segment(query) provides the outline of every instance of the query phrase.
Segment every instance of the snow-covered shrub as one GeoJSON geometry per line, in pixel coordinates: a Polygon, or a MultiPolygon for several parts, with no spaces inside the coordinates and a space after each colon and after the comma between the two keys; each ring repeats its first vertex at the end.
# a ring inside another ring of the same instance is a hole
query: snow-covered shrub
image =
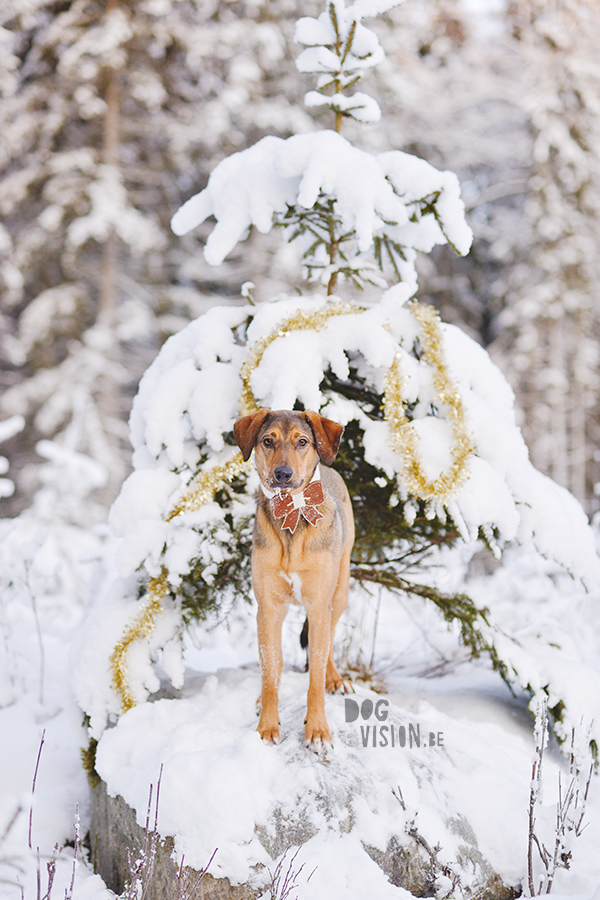
{"type": "MultiPolygon", "coordinates": [[[[433,310],[411,299],[417,288],[415,255],[445,241],[464,254],[471,243],[456,177],[398,150],[372,156],[330,130],[282,139],[269,137],[219,163],[203,192],[190,199],[173,218],[173,229],[181,235],[212,215],[217,222],[205,248],[207,261],[218,265],[254,225],[261,233],[282,225],[291,241],[301,241],[306,278],[327,288],[326,294],[299,287],[299,293],[241,306],[213,308],[168,341],[142,379],[131,417],[134,468],[111,512],[111,526],[122,539],[117,560],[124,580],[144,569],[148,577],[146,606],[129,601],[132,619],[123,636],[123,587],[120,616],[98,617],[103,646],[113,645],[109,676],[99,660],[95,685],[79,693],[98,731],[106,714],[133,705],[158,687],[149,662],[163,646],[163,668],[178,681],[181,675],[174,648],[182,620],[225,612],[238,597],[249,595],[250,528],[258,477],[236,449],[231,430],[237,417],[259,407],[314,409],[346,426],[347,441],[338,461],[353,497],[358,528],[352,571],[356,590],[370,582],[433,599],[447,619],[459,620],[463,639],[475,654],[487,651],[503,676],[562,699],[561,689],[539,682],[526,651],[466,596],[441,593],[423,566],[442,545],[483,540],[497,557],[508,541],[528,541],[590,585],[599,582],[600,566],[584,512],[571,496],[533,468],[515,420],[512,391],[485,351],[456,327],[441,324],[433,310]],[[367,301],[354,289],[368,282],[379,290],[367,301]]],[[[367,0],[345,7],[343,0],[332,0],[321,18],[300,20],[298,39],[311,48],[300,56],[301,70],[317,72],[319,91],[328,90],[338,130],[344,117],[374,119],[370,104],[345,96],[366,59],[380,59],[378,40],[361,21],[396,4],[396,0],[367,0]]]]}

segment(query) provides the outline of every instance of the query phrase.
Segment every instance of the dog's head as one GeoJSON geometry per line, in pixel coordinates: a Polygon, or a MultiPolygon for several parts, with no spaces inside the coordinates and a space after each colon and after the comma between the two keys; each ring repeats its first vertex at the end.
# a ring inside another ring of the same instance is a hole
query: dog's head
{"type": "Polygon", "coordinates": [[[319,460],[328,466],[335,459],[343,431],[342,426],[312,411],[297,412],[286,410],[273,411],[263,408],[254,413],[239,419],[234,426],[234,437],[242,452],[244,460],[248,460],[254,448],[257,468],[262,482],[270,490],[286,489],[290,491],[302,490],[310,482],[319,460]]]}

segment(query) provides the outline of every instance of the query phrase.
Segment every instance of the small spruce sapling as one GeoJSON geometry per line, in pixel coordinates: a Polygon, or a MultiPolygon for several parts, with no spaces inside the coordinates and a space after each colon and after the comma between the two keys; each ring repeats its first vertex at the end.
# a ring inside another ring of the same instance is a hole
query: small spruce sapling
{"type": "MultiPolygon", "coordinates": [[[[503,543],[515,539],[522,523],[544,553],[566,565],[597,572],[600,567],[587,520],[532,467],[516,423],[509,386],[482,349],[456,328],[440,326],[431,309],[407,302],[417,290],[416,254],[445,243],[466,254],[471,240],[456,176],[400,151],[372,154],[358,149],[339,133],[344,119],[375,121],[375,106],[352,91],[363,72],[382,58],[378,37],[361,20],[395,6],[397,0],[361,0],[347,7],[342,0],[329,0],[321,17],[301,19],[295,36],[306,48],[298,59],[301,71],[317,75],[317,91],[308,95],[312,108],[325,107],[336,127],[281,139],[270,135],[218,164],[203,191],[189,199],[173,217],[173,231],[183,235],[213,215],[215,222],[203,252],[210,265],[219,265],[253,227],[265,234],[279,225],[302,249],[306,277],[327,289],[327,296],[298,286],[298,295],[262,301],[245,285],[246,307],[216,307],[169,340],[142,381],[131,418],[137,470],[127,480],[110,516],[123,541],[121,557],[125,574],[147,567],[150,597],[172,621],[181,615],[186,623],[222,614],[241,596],[250,595],[249,550],[255,480],[237,459],[232,430],[236,417],[259,406],[316,409],[346,425],[345,440],[336,462],[354,502],[357,533],[351,569],[356,589],[370,585],[432,601],[447,621],[460,624],[461,637],[474,656],[486,652],[501,675],[530,689],[532,665],[529,650],[498,630],[488,613],[463,594],[447,595],[427,583],[422,570],[439,559],[438,549],[478,538],[497,555],[503,543]],[[371,283],[382,290],[357,302],[356,287],[371,283]],[[551,533],[543,526],[550,516],[557,524],[551,533]],[[152,597],[152,585],[161,584],[161,598],[152,597]],[[147,494],[161,499],[149,509],[147,494]],[[351,295],[346,305],[339,297],[345,291],[351,295]]],[[[552,683],[556,716],[569,704],[564,686],[552,683]]]]}
{"type": "MultiPolygon", "coordinates": [[[[396,282],[406,285],[405,296],[416,288],[415,249],[428,250],[436,243],[449,243],[460,254],[467,253],[472,235],[463,220],[458,181],[452,172],[438,173],[424,161],[398,151],[373,156],[354,147],[340,135],[344,119],[374,124],[382,114],[376,100],[353,90],[367,70],[381,62],[385,54],[375,33],[361,19],[396,7],[402,0],[383,0],[375,4],[346,4],[341,0],[329,0],[318,18],[304,17],[297,22],[295,40],[305,47],[296,61],[299,72],[317,77],[317,90],[306,93],[306,106],[333,112],[334,130],[290,137],[287,141],[270,137],[222,162],[214,171],[205,190],[190,199],[173,217],[173,231],[183,234],[212,214],[218,222],[206,245],[207,261],[218,265],[244,232],[244,224],[265,231],[281,226],[288,240],[300,242],[306,278],[324,286],[331,298],[347,283],[358,289],[371,284],[383,289],[396,282]]],[[[465,595],[450,596],[434,588],[413,584],[409,574],[426,566],[429,558],[441,545],[452,545],[461,537],[451,518],[432,515],[425,502],[399,497],[394,478],[366,461],[362,429],[355,419],[346,426],[344,443],[335,465],[347,482],[354,506],[357,528],[352,575],[362,585],[374,582],[401,593],[414,593],[436,603],[447,621],[460,620],[462,638],[475,655],[488,648],[476,624],[485,614],[465,595]]],[[[184,617],[190,622],[220,609],[221,614],[230,607],[231,586],[237,595],[249,592],[250,521],[235,523],[229,515],[231,551],[221,560],[208,581],[202,578],[203,561],[196,560],[180,587],[184,617]]],[[[327,366],[320,389],[325,396],[347,398],[373,421],[383,421],[382,393],[352,365],[343,379],[327,366]]],[[[227,510],[245,490],[245,478],[220,492],[216,499],[227,510]]]]}

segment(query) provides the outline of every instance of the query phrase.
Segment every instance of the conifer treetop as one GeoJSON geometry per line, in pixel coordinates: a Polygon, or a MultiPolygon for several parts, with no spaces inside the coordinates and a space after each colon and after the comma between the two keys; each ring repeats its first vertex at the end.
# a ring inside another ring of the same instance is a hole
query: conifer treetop
{"type": "Polygon", "coordinates": [[[296,62],[299,72],[318,74],[317,91],[309,91],[305,97],[305,104],[310,107],[327,106],[335,113],[335,130],[340,133],[343,117],[349,117],[361,122],[368,123],[379,121],[382,112],[373,98],[359,91],[348,97],[343,92],[356,85],[365,70],[380,63],[385,55],[376,34],[362,24],[361,18],[375,16],[400,4],[401,0],[389,0],[357,2],[346,8],[344,0],[328,0],[326,9],[318,18],[304,17],[297,21],[294,39],[308,48],[301,53],[296,62]],[[331,95],[322,92],[332,90],[331,95]]]}
{"type": "Polygon", "coordinates": [[[300,241],[307,280],[325,285],[329,295],[336,293],[342,277],[362,288],[368,282],[384,289],[401,281],[414,293],[416,289],[415,251],[430,252],[435,245],[447,243],[463,256],[468,252],[473,236],[465,220],[458,179],[453,172],[440,172],[423,160],[399,151],[373,155],[351,145],[339,132],[343,115],[363,121],[374,121],[376,101],[363,94],[345,95],[366,68],[376,65],[384,56],[376,35],[361,24],[361,17],[376,14],[397,5],[398,0],[354,4],[346,9],[343,0],[329,0],[326,11],[318,19],[304,17],[297,23],[296,40],[309,45],[297,62],[301,71],[317,73],[319,90],[307,94],[309,105],[327,105],[336,113],[336,130],[318,131],[283,139],[269,135],[248,149],[224,159],[212,172],[206,188],[186,202],[171,219],[174,232],[182,236],[213,215],[217,223],[205,245],[206,262],[218,266],[253,227],[266,234],[275,225],[284,226],[288,239],[300,241]],[[333,95],[319,93],[333,87],[333,95]]]}
{"type": "MultiPolygon", "coordinates": [[[[274,224],[304,215],[302,223],[315,238],[318,225],[308,222],[307,213],[324,211],[329,200],[339,233],[338,241],[352,243],[356,254],[364,254],[382,244],[429,252],[436,244],[451,243],[460,254],[468,252],[472,234],[465,222],[458,180],[452,172],[440,172],[421,159],[399,151],[373,155],[357,148],[333,131],[320,131],[284,139],[268,136],[250,148],[225,159],[213,171],[205,190],[191,198],[173,217],[172,226],[176,234],[184,234],[213,214],[218,223],[206,243],[205,256],[210,265],[219,265],[253,225],[262,233],[268,233],[274,224]]],[[[410,278],[405,264],[397,280],[410,278]]],[[[324,267],[327,261],[315,258],[314,268],[324,267]]],[[[399,266],[409,261],[399,258],[399,266]]]]}

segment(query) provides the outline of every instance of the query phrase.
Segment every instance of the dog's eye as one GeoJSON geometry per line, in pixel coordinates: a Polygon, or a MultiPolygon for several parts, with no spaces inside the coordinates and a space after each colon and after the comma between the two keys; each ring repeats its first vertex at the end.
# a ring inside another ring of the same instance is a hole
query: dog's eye
{"type": "Polygon", "coordinates": [[[300,438],[298,441],[298,445],[302,447],[306,446],[308,444],[308,440],[305,438],[300,438]]]}
{"type": "Polygon", "coordinates": [[[273,444],[273,440],[271,437],[267,437],[263,439],[263,444],[268,447],[271,447],[273,444]]]}

